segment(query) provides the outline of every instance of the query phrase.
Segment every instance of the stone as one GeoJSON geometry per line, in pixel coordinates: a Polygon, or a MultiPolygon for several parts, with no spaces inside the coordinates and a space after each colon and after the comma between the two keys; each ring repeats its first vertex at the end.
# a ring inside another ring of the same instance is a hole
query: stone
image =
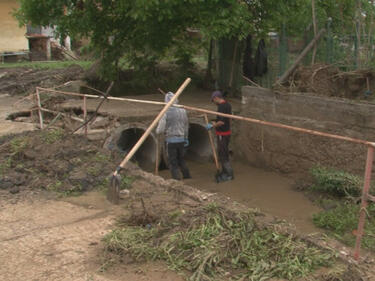
{"type": "Polygon", "coordinates": [[[92,124],[89,126],[93,129],[100,129],[108,127],[110,122],[109,121],[108,117],[106,117],[98,116],[93,124],[92,124]]]}

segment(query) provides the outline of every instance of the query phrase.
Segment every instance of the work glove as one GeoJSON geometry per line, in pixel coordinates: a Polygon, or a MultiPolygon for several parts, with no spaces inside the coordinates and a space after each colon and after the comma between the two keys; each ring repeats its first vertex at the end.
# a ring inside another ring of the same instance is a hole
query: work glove
{"type": "Polygon", "coordinates": [[[188,147],[189,145],[189,141],[190,140],[186,139],[184,141],[184,147],[188,147]]]}
{"type": "Polygon", "coordinates": [[[206,126],[207,131],[208,130],[211,130],[213,127],[214,126],[210,123],[209,122],[206,126]]]}

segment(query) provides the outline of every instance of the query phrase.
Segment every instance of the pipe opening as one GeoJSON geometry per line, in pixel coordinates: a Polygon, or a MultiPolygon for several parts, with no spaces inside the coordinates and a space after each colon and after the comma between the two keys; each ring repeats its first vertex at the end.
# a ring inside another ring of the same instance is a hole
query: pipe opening
{"type": "Polygon", "coordinates": [[[187,150],[186,157],[189,160],[206,161],[212,157],[212,150],[206,128],[202,125],[197,123],[190,123],[189,128],[189,146],[187,150]]]}
{"type": "MultiPolygon", "coordinates": [[[[156,149],[156,142],[152,135],[149,135],[136,153],[132,158],[132,161],[136,162],[141,168],[147,171],[153,171],[155,167],[156,149]]],[[[120,136],[117,142],[117,146],[120,151],[126,154],[129,152],[141,137],[145,131],[144,129],[140,128],[130,128],[122,131],[120,136]]]]}

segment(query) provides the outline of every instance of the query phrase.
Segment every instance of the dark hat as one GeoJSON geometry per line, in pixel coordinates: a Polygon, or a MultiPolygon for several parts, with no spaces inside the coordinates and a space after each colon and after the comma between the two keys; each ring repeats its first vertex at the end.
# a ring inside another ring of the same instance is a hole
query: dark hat
{"type": "Polygon", "coordinates": [[[222,98],[223,98],[223,93],[222,95],[221,91],[218,90],[213,92],[211,98],[211,100],[212,102],[215,97],[222,98]]]}

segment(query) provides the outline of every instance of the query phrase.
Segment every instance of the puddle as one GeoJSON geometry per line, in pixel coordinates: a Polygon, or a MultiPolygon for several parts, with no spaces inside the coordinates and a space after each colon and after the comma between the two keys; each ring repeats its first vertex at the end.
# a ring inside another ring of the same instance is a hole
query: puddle
{"type": "MultiPolygon", "coordinates": [[[[312,215],[322,210],[316,206],[301,193],[292,189],[293,180],[276,173],[266,171],[252,167],[242,163],[234,163],[235,180],[228,182],[217,184],[214,180],[214,176],[216,169],[213,165],[206,163],[189,162],[188,163],[193,179],[187,180],[186,183],[197,188],[202,190],[221,194],[229,197],[236,201],[253,208],[257,208],[265,212],[287,221],[296,225],[297,229],[305,233],[312,233],[319,232],[319,229],[315,227],[312,221],[312,215]]],[[[166,178],[170,178],[169,170],[162,170],[159,174],[166,178]]]]}

